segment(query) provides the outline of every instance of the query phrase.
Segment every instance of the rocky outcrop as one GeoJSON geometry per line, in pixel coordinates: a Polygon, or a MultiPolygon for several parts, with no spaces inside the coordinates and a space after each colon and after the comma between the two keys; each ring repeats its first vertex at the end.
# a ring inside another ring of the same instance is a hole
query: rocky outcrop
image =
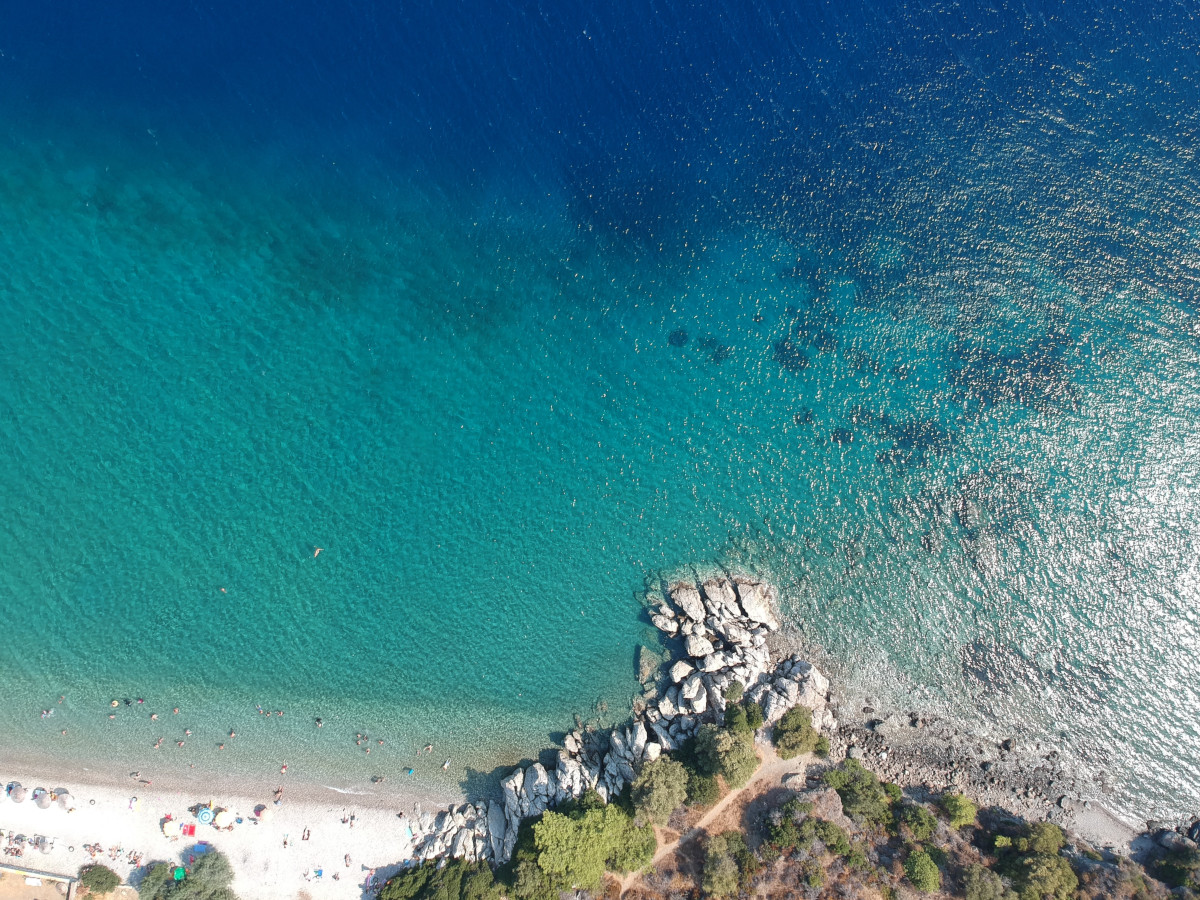
{"type": "Polygon", "coordinates": [[[800,703],[813,709],[813,725],[824,731],[837,727],[827,705],[828,679],[809,663],[793,656],[772,668],[766,637],[779,627],[773,607],[777,598],[773,586],[747,578],[718,576],[699,584],[679,583],[671,586],[649,617],[657,629],[667,637],[683,644],[684,655],[670,664],[667,679],[630,724],[609,730],[577,729],[567,735],[551,769],[539,763],[517,768],[501,781],[501,800],[465,805],[436,814],[421,813],[414,829],[414,853],[419,860],[450,856],[501,864],[511,858],[520,822],[593,789],[606,801],[621,792],[645,763],[677,748],[703,722],[723,722],[726,692],[735,681],[743,685],[745,696],[761,705],[767,725],[773,725],[791,707],[800,703]]]}

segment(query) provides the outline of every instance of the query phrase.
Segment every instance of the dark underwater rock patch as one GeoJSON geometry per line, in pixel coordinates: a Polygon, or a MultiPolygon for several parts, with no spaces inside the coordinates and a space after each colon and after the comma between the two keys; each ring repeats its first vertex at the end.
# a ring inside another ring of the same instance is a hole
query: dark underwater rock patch
{"type": "Polygon", "coordinates": [[[794,372],[802,371],[809,366],[810,361],[803,348],[789,337],[776,341],[773,347],[773,356],[775,360],[784,370],[794,372]]]}
{"type": "Polygon", "coordinates": [[[682,347],[686,345],[689,339],[689,333],[684,329],[680,328],[672,331],[668,336],[668,344],[673,347],[682,347]]]}
{"type": "Polygon", "coordinates": [[[733,349],[731,346],[724,344],[715,338],[710,336],[706,336],[698,341],[698,346],[704,350],[708,355],[709,361],[715,364],[719,364],[727,359],[732,355],[733,349]]]}

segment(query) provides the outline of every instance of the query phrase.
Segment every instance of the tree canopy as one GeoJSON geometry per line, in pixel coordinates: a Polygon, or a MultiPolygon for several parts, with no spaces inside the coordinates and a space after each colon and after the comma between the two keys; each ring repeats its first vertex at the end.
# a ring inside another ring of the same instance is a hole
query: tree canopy
{"type": "Polygon", "coordinates": [[[645,764],[632,785],[632,801],[639,821],[664,826],[672,814],[688,799],[688,773],[681,763],[666,757],[660,757],[645,764]]]}

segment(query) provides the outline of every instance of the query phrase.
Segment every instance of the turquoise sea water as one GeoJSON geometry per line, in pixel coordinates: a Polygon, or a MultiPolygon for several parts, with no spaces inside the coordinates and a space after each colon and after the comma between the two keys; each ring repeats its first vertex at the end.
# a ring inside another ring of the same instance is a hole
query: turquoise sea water
{"type": "MultiPolygon", "coordinates": [[[[297,776],[348,784],[401,774],[427,740],[438,747],[413,776],[433,783],[530,754],[580,718],[622,719],[635,692],[635,645],[655,638],[639,616],[639,593],[665,578],[720,566],[753,571],[777,582],[790,625],[831,654],[840,679],[868,695],[976,719],[1000,732],[1051,741],[1100,772],[1127,812],[1179,814],[1197,801],[1200,399],[1200,187],[1195,178],[1195,80],[1100,28],[1059,56],[1009,37],[994,57],[981,37],[923,57],[915,48],[944,32],[912,11],[870,25],[832,24],[855,51],[758,65],[739,87],[753,103],[725,101],[719,84],[656,106],[644,98],[620,148],[572,155],[512,130],[531,122],[497,100],[495,129],[440,154],[386,141],[369,115],[340,126],[234,120],[199,101],[115,102],[98,87],[89,104],[10,102],[0,137],[0,546],[0,602],[10,627],[1,652],[0,747],[174,771],[193,765],[271,778],[285,761],[297,776]],[[893,27],[910,42],[894,53],[875,41],[893,27]],[[364,755],[356,733],[387,740],[364,755]]],[[[1029,25],[1050,46],[1063,22],[1029,25]]]]}

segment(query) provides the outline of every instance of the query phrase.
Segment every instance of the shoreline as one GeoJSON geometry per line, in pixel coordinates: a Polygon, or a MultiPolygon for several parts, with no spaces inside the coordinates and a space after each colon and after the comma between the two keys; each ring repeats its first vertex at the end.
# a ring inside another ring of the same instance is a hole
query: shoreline
{"type": "Polygon", "coordinates": [[[831,745],[831,761],[850,756],[922,801],[947,788],[964,791],[983,806],[997,806],[1025,819],[1054,821],[1098,848],[1130,855],[1141,832],[1105,807],[1094,784],[1048,745],[1021,746],[938,716],[865,706],[840,683],[832,684],[805,657],[827,662],[827,654],[807,646],[793,630],[776,630],[774,588],[762,582],[720,575],[701,584],[675,584],[644,610],[665,638],[655,650],[668,651],[623,725],[599,729],[577,727],[566,734],[554,765],[527,762],[548,756],[546,750],[533,751],[496,785],[500,764],[459,789],[389,778],[384,784],[340,785],[280,773],[266,778],[197,770],[142,778],[111,765],[84,766],[16,754],[0,755],[0,779],[53,790],[65,786],[74,797],[72,812],[0,799],[0,829],[53,837],[53,851],[7,860],[72,875],[90,859],[82,844],[94,842],[123,848],[116,858],[98,857],[126,879],[138,871],[127,854],[140,850],[142,864],[175,858],[191,844],[164,834],[160,821],[194,823],[188,810],[204,803],[228,809],[242,821],[230,833],[197,824],[195,841],[205,840],[227,853],[237,873],[233,889],[261,900],[293,898],[316,882],[316,870],[323,871],[321,897],[360,897],[372,870],[377,884],[415,860],[460,856],[497,862],[508,858],[519,822],[591,787],[614,797],[641,762],[673,749],[673,744],[724,711],[724,687],[745,676],[748,696],[763,704],[769,724],[796,702],[809,706],[831,745]],[[284,787],[284,800],[277,808],[271,799],[276,786],[284,787]],[[269,814],[260,822],[254,813],[265,805],[269,814]]]}
{"type": "MultiPolygon", "coordinates": [[[[969,721],[956,721],[939,711],[922,710],[920,702],[894,709],[850,688],[844,679],[831,677],[830,703],[837,716],[838,728],[829,735],[832,759],[852,755],[882,778],[898,784],[920,799],[928,799],[945,790],[963,791],[982,806],[1000,808],[1030,821],[1050,820],[1097,847],[1128,855],[1141,835],[1158,822],[1135,824],[1104,801],[1104,792],[1082,765],[1046,742],[1027,743],[1012,737],[997,738],[992,729],[971,728],[969,721]]],[[[793,628],[774,633],[769,644],[774,657],[798,652],[825,665],[831,658],[827,652],[804,641],[793,628]]]]}
{"type": "Polygon", "coordinates": [[[127,883],[145,871],[142,867],[161,861],[186,863],[196,843],[204,841],[227,855],[236,873],[232,887],[241,897],[284,900],[321,883],[323,898],[360,898],[372,869],[376,885],[401,868],[413,845],[405,826],[424,809],[461,801],[461,796],[388,782],[369,791],[345,793],[326,785],[280,776],[276,784],[261,785],[233,776],[219,780],[155,778],[150,785],[125,773],[49,765],[21,765],[8,758],[0,761],[3,783],[18,782],[29,790],[66,788],[71,794],[67,810],[56,804],[40,810],[30,798],[19,804],[0,798],[0,826],[6,838],[14,833],[51,838],[54,846],[48,854],[27,847],[23,857],[5,857],[6,863],[74,876],[80,867],[93,861],[109,866],[127,883]],[[239,822],[231,832],[199,824],[188,809],[211,803],[214,808],[227,808],[239,822]],[[178,824],[196,825],[194,838],[178,834],[178,824]],[[83,846],[95,842],[105,849],[94,858],[83,846]],[[275,787],[285,788],[278,807],[272,798],[275,787]],[[260,818],[255,812],[263,806],[269,810],[260,818]]]}

